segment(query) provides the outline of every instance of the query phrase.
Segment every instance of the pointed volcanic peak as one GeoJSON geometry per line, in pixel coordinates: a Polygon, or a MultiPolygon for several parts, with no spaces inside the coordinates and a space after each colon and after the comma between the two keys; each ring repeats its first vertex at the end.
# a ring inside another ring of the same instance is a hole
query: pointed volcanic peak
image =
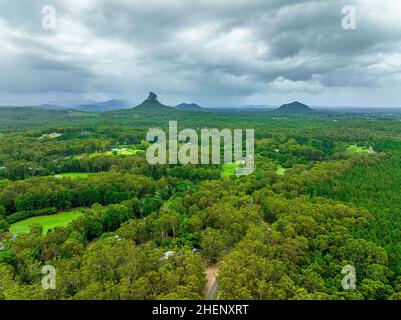
{"type": "Polygon", "coordinates": [[[174,111],[174,108],[164,105],[158,101],[158,97],[157,96],[154,92],[150,92],[148,98],[145,100],[139,105],[133,108],[133,112],[138,113],[162,114],[162,113],[174,111]]]}
{"type": "Polygon", "coordinates": [[[196,111],[201,111],[204,109],[197,104],[193,103],[187,104],[189,103],[182,103],[175,106],[175,109],[179,110],[196,111]]]}
{"type": "Polygon", "coordinates": [[[275,110],[276,112],[294,114],[309,114],[317,112],[305,104],[304,104],[297,101],[291,103],[282,105],[282,106],[275,110]]]}
{"type": "Polygon", "coordinates": [[[140,105],[147,105],[158,106],[162,106],[162,105],[158,100],[157,94],[151,91],[149,94],[147,99],[143,101],[140,105]]]}

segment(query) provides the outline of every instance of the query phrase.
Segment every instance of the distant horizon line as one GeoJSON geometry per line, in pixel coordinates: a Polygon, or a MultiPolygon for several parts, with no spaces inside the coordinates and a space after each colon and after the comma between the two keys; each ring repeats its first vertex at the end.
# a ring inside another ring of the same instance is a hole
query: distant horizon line
{"type": "MultiPolygon", "coordinates": [[[[58,103],[52,102],[40,104],[0,104],[0,108],[23,108],[34,107],[38,108],[47,106],[56,108],[61,109],[76,108],[93,105],[114,101],[122,101],[126,102],[130,104],[129,106],[121,107],[121,109],[128,109],[136,106],[141,103],[133,102],[129,100],[123,99],[113,98],[106,100],[87,100],[80,103],[76,102],[60,102],[58,103]]],[[[166,104],[164,105],[174,107],[181,104],[195,104],[199,105],[202,109],[244,109],[248,108],[263,109],[272,109],[281,107],[282,105],[291,103],[293,102],[289,102],[282,104],[273,105],[265,104],[254,104],[232,105],[203,105],[196,102],[183,102],[176,104],[166,104]]],[[[327,109],[401,109],[401,106],[364,106],[342,105],[311,105],[303,103],[312,108],[327,109]]],[[[304,102],[298,101],[302,103],[304,102]]]]}

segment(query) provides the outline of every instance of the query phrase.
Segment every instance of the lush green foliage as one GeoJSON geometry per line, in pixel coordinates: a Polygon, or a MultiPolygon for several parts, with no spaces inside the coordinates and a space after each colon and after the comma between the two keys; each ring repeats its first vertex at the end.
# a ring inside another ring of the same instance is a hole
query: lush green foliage
{"type": "Polygon", "coordinates": [[[401,234],[401,195],[400,191],[401,183],[401,159],[397,156],[379,162],[373,165],[368,166],[364,164],[357,165],[350,170],[343,176],[333,181],[328,182],[318,188],[318,193],[331,198],[351,203],[355,206],[367,208],[373,214],[375,219],[366,227],[362,228],[358,228],[355,234],[370,240],[384,247],[389,254],[390,262],[393,271],[399,276],[401,275],[401,246],[400,242],[401,234]]]}
{"type": "Polygon", "coordinates": [[[399,244],[401,225],[400,191],[401,179],[401,124],[398,116],[390,118],[335,114],[287,115],[264,112],[191,112],[159,108],[152,113],[132,110],[98,113],[5,108],[0,110],[0,255],[0,299],[203,299],[206,266],[218,266],[218,299],[401,299],[401,248],[399,244]],[[206,127],[255,129],[255,172],[248,176],[234,176],[236,164],[221,166],[176,166],[148,165],[143,151],[148,145],[144,140],[148,127],[168,127],[168,120],[177,120],[180,127],[199,129],[206,127]],[[57,286],[55,290],[43,290],[41,286],[43,265],[53,265],[57,271],[57,286]],[[354,265],[357,273],[357,290],[344,290],[341,284],[343,266],[354,265]],[[364,152],[372,148],[378,153],[364,152]]]}

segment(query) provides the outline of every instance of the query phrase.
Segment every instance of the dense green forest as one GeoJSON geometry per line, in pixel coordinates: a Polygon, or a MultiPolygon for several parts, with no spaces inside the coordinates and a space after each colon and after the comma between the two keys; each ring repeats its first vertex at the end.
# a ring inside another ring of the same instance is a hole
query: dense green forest
{"type": "Polygon", "coordinates": [[[398,156],[392,156],[372,165],[360,164],[347,171],[343,176],[315,187],[311,187],[312,194],[324,195],[333,199],[349,203],[356,207],[362,207],[366,208],[374,215],[375,219],[367,226],[363,228],[357,228],[354,233],[359,237],[363,237],[385,248],[389,256],[389,261],[391,268],[397,276],[401,274],[401,245],[400,241],[401,235],[401,158],[398,156]]]}
{"type": "Polygon", "coordinates": [[[399,116],[322,113],[292,115],[270,112],[194,112],[173,110],[142,114],[129,110],[98,113],[46,110],[31,108],[0,108],[0,299],[204,299],[208,268],[218,269],[216,299],[401,299],[401,124],[399,116]],[[178,121],[179,127],[199,130],[205,127],[255,129],[255,152],[256,170],[249,176],[226,175],[222,165],[149,165],[145,157],[147,129],[151,127],[167,128],[170,119],[178,121]],[[44,232],[41,224],[33,224],[28,232],[12,233],[12,225],[29,218],[53,215],[77,209],[81,213],[66,225],[44,232]],[[55,290],[42,289],[42,267],[46,265],[54,266],[57,271],[55,290]],[[356,268],[356,289],[344,290],[342,268],[350,264],[356,268]],[[353,152],[368,149],[373,152],[353,152]]]}

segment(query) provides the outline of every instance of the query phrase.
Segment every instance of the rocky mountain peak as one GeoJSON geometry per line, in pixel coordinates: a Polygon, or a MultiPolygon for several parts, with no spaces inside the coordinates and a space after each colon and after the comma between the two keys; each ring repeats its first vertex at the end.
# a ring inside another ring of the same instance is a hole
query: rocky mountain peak
{"type": "Polygon", "coordinates": [[[148,97],[146,101],[151,102],[158,102],[157,94],[153,93],[155,92],[150,92],[148,97]]]}

